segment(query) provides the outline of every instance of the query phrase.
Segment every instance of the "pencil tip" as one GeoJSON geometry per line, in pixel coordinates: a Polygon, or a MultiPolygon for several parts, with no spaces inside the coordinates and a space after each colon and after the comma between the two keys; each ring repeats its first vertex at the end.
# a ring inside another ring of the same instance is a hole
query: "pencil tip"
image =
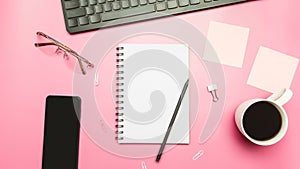
{"type": "Polygon", "coordinates": [[[161,157],[161,154],[159,154],[158,156],[157,154],[156,161],[157,162],[159,162],[161,157]]]}

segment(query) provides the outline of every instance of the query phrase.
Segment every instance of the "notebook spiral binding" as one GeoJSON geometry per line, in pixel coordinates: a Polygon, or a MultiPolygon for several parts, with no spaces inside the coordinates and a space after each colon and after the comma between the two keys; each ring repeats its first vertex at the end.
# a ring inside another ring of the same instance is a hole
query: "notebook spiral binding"
{"type": "Polygon", "coordinates": [[[123,47],[117,47],[116,50],[117,50],[116,55],[117,56],[116,63],[117,61],[116,66],[117,69],[116,74],[116,87],[117,85],[116,94],[117,92],[116,97],[116,116],[117,116],[116,120],[115,120],[117,124],[115,125],[116,129],[115,134],[118,135],[114,138],[117,140],[122,140],[125,138],[121,135],[125,132],[121,129],[125,126],[121,124],[119,124],[125,120],[122,118],[124,114],[121,112],[120,111],[124,110],[123,103],[124,105],[124,99],[123,101],[124,95],[122,94],[124,91],[124,89],[122,89],[122,86],[124,86],[124,81],[123,83],[124,77],[123,78],[124,71],[124,67],[123,63],[124,59],[121,57],[125,54],[121,51],[125,48],[123,47]]]}

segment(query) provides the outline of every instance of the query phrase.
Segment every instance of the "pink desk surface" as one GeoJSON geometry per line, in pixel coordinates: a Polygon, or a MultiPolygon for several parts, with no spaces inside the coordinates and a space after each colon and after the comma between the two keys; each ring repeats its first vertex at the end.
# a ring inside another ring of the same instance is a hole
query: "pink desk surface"
{"type": "MultiPolygon", "coordinates": [[[[262,0],[253,2],[183,15],[179,16],[203,32],[207,32],[208,23],[212,20],[251,28],[245,57],[243,69],[226,66],[223,66],[226,80],[226,102],[224,110],[224,115],[219,126],[211,139],[203,145],[197,144],[202,125],[205,120],[204,115],[199,115],[191,131],[191,143],[187,146],[178,146],[164,154],[160,164],[155,163],[155,157],[140,159],[126,158],[114,155],[103,150],[91,141],[83,131],[80,140],[79,169],[124,168],[136,169],[141,168],[141,162],[144,161],[149,169],[159,168],[163,169],[172,168],[202,168],[263,169],[267,168],[280,169],[300,169],[300,138],[299,134],[300,128],[299,102],[300,98],[300,71],[298,66],[291,88],[294,93],[292,100],[285,105],[289,118],[289,129],[284,139],[275,145],[267,147],[260,147],[252,144],[242,137],[235,126],[233,118],[236,107],[245,100],[256,97],[267,97],[269,93],[246,84],[251,68],[260,45],[271,48],[295,57],[300,58],[299,46],[300,42],[299,1],[295,0],[284,1],[276,0],[262,0]],[[201,158],[195,161],[190,158],[201,149],[205,152],[201,158]]],[[[48,57],[32,45],[36,40],[35,31],[43,31],[65,43],[80,52],[88,41],[96,32],[91,32],[75,35],[69,35],[65,30],[60,1],[47,0],[41,1],[34,0],[30,1],[8,1],[2,2],[1,19],[1,68],[0,75],[1,79],[0,98],[1,115],[0,122],[0,169],[41,169],[45,99],[48,94],[61,94],[72,95],[73,64],[69,70],[61,59],[48,57]]]]}

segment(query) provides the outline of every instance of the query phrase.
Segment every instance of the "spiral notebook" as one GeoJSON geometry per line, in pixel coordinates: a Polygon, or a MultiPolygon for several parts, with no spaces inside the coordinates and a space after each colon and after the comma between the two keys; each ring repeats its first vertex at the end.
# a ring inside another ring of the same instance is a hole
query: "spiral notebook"
{"type": "MultiPolygon", "coordinates": [[[[187,45],[183,44],[120,44],[117,48],[116,92],[117,116],[116,123],[116,131],[118,143],[157,143],[161,144],[162,142],[175,109],[179,97],[184,84],[189,77],[189,50],[187,45]]],[[[189,89],[187,89],[186,94],[184,98],[172,129],[167,143],[172,144],[189,144],[189,89]]]]}

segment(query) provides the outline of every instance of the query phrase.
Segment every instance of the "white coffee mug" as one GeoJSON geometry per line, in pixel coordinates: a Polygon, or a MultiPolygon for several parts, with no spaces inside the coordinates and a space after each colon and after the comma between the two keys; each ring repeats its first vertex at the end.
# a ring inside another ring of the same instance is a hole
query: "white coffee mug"
{"type": "Polygon", "coordinates": [[[289,89],[284,89],[280,91],[271,95],[269,98],[265,99],[254,99],[246,101],[239,106],[236,111],[235,116],[235,121],[238,128],[241,133],[249,140],[254,143],[258,145],[266,146],[271,145],[276,143],[282,139],[286,133],[288,126],[288,118],[286,112],[282,106],[290,100],[293,94],[291,90],[289,89]],[[243,120],[245,113],[249,107],[253,105],[255,103],[260,102],[264,101],[269,103],[277,109],[280,114],[281,118],[281,126],[279,130],[275,136],[269,139],[265,140],[258,140],[253,138],[246,133],[243,123],[243,120]]]}

